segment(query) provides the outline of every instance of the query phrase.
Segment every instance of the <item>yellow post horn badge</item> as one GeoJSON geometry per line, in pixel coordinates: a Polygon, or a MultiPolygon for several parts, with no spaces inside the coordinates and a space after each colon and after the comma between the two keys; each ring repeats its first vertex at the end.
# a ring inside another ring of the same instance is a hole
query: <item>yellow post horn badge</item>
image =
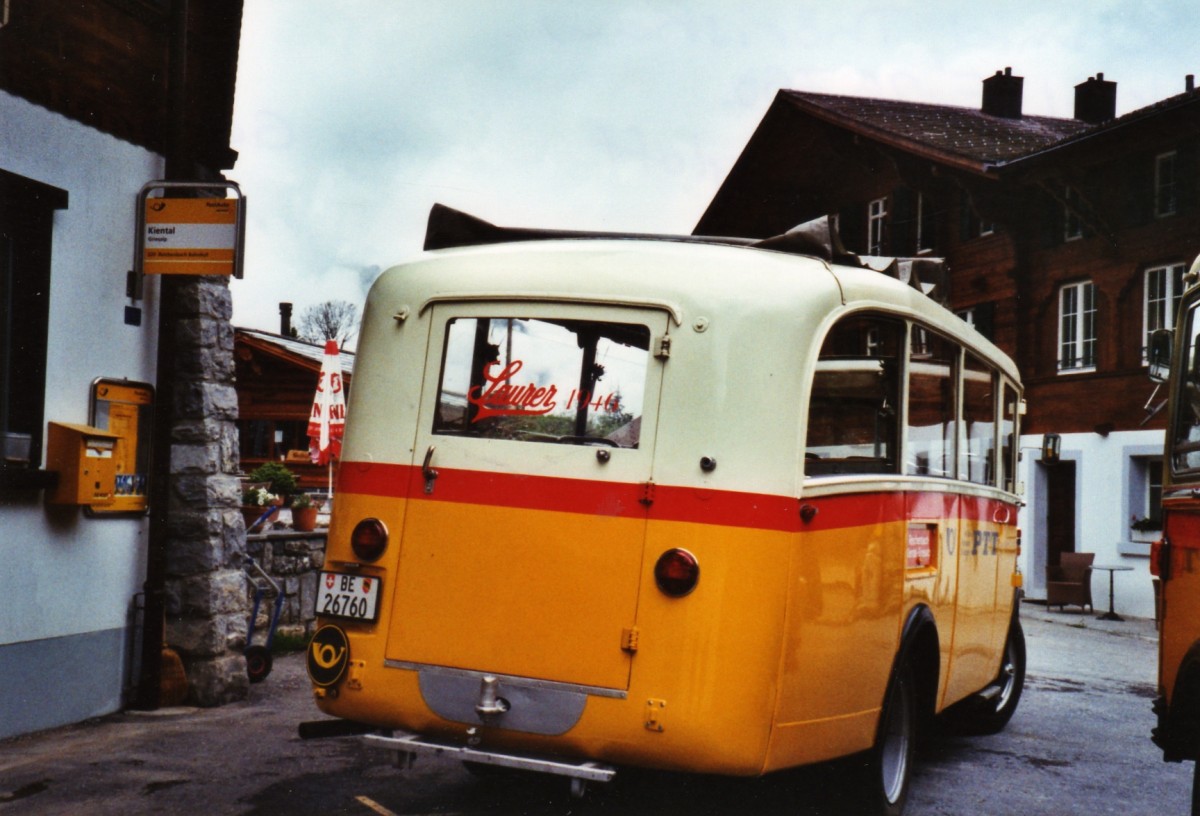
{"type": "Polygon", "coordinates": [[[345,634],[338,626],[326,625],[317,630],[310,642],[307,654],[307,668],[310,678],[315,685],[322,687],[333,686],[342,679],[349,661],[349,645],[345,634]]]}

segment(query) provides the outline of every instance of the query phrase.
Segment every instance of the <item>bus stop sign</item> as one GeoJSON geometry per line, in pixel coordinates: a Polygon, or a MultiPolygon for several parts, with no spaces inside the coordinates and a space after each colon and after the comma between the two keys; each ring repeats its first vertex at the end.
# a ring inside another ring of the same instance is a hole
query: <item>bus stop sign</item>
{"type": "Polygon", "coordinates": [[[225,181],[216,183],[156,181],[146,184],[139,195],[138,222],[138,248],[135,258],[135,273],[146,274],[169,274],[242,276],[242,249],[244,245],[245,200],[235,182],[225,181]],[[151,197],[150,192],[157,189],[162,191],[162,196],[151,197]],[[234,190],[234,197],[226,197],[229,190],[234,190]]]}

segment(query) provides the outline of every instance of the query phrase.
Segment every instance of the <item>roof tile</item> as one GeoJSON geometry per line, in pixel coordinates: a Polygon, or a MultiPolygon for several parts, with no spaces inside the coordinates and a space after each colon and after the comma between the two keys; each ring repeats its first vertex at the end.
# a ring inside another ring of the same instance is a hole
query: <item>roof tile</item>
{"type": "Polygon", "coordinates": [[[913,102],[834,95],[785,90],[784,94],[805,111],[841,124],[853,124],[860,130],[873,131],[886,138],[918,144],[938,152],[983,164],[1001,163],[1021,157],[1082,133],[1093,126],[1079,120],[1032,116],[1013,119],[986,114],[977,109],[913,102]]]}

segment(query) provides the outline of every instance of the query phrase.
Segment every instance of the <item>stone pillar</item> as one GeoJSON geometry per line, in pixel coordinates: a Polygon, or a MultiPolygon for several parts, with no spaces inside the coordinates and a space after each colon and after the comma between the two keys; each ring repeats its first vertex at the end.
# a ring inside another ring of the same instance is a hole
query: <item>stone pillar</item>
{"type": "Polygon", "coordinates": [[[209,276],[181,280],[176,301],[175,359],[169,514],[165,559],[165,599],[167,643],[181,655],[188,681],[190,702],[209,707],[246,698],[249,687],[243,652],[250,606],[244,569],[245,530],[240,508],[237,412],[233,352],[232,301],[227,279],[209,276]]]}

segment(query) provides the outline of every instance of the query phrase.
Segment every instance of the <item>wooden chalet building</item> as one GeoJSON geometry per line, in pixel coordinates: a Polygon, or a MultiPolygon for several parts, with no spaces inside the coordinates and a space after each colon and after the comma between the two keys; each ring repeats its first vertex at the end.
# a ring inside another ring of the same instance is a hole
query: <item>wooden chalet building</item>
{"type": "MultiPolygon", "coordinates": [[[[1150,330],[1171,326],[1184,271],[1200,250],[1200,97],[1189,75],[1181,94],[1117,117],[1115,83],[1098,74],[1076,86],[1073,119],[1027,115],[1022,109],[1022,78],[1007,70],[984,79],[979,109],[781,90],[697,225],[695,234],[767,237],[821,215],[837,214],[844,245],[859,254],[937,256],[948,261],[947,304],[1015,358],[1024,378],[1028,411],[1024,424],[1022,475],[1025,487],[1023,568],[1029,597],[1043,597],[1045,567],[1065,551],[1095,551],[1097,563],[1131,565],[1135,570],[1117,574],[1118,611],[1150,617],[1155,609],[1147,556],[1154,531],[1131,529],[1133,519],[1156,519],[1165,411],[1152,415],[1145,407],[1154,387],[1146,377],[1145,348],[1150,330]],[[1048,431],[1062,437],[1062,463],[1044,465],[1035,450],[1048,431]]],[[[1098,579],[1092,591],[1099,604],[1106,589],[1098,579]]]]}
{"type": "MultiPolygon", "coordinates": [[[[237,379],[239,447],[242,470],[247,474],[267,460],[282,462],[300,478],[301,487],[312,492],[328,489],[329,473],[325,466],[314,465],[310,460],[307,428],[324,353],[323,346],[292,337],[288,326],[282,326],[283,333],[279,334],[245,328],[235,328],[234,353],[237,379]]],[[[340,355],[345,393],[349,397],[355,354],[343,350],[340,355]]]]}

